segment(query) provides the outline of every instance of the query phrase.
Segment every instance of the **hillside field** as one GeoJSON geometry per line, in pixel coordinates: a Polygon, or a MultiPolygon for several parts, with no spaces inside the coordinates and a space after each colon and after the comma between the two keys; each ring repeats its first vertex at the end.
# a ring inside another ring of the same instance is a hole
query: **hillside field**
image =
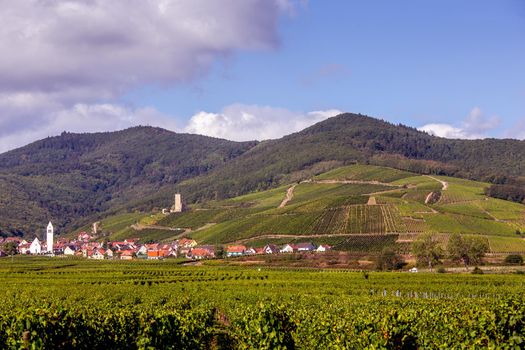
{"type": "Polygon", "coordinates": [[[525,205],[491,198],[484,195],[485,183],[443,176],[423,176],[390,168],[366,165],[350,165],[319,174],[312,179],[266,191],[256,192],[222,201],[209,201],[202,204],[190,206],[187,211],[164,216],[160,214],[124,214],[101,221],[103,229],[110,232],[110,238],[141,237],[141,232],[130,228],[131,222],[154,225],[157,231],[154,236],[161,240],[175,236],[174,232],[191,237],[204,244],[216,244],[243,243],[256,246],[273,241],[312,241],[334,245],[335,249],[352,250],[352,242],[361,242],[358,249],[366,249],[362,242],[369,239],[371,247],[381,237],[389,236],[394,239],[382,239],[386,245],[397,247],[397,242],[402,241],[404,245],[423,233],[440,234],[443,238],[454,233],[483,236],[487,239],[493,253],[525,252],[525,241],[520,233],[525,231],[525,205]],[[291,186],[292,197],[283,202],[291,186]]]}

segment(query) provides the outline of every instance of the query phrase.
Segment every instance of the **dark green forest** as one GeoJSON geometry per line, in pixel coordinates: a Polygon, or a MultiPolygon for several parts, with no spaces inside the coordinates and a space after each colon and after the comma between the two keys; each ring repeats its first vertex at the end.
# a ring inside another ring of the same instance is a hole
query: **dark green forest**
{"type": "Polygon", "coordinates": [[[69,227],[76,223],[125,206],[131,201],[157,192],[164,186],[172,186],[183,180],[201,175],[238,156],[254,146],[254,142],[240,143],[197,135],[179,134],[158,128],[146,127],[137,127],[121,131],[108,133],[80,134],[64,133],[57,137],[51,137],[0,155],[0,229],[2,233],[20,234],[43,229],[42,225],[49,220],[56,222],[59,228],[69,227]]]}

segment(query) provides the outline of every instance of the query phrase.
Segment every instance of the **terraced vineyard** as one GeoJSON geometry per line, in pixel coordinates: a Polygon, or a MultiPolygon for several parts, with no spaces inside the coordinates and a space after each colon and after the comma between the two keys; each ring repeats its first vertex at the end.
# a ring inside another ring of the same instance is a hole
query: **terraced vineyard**
{"type": "MultiPolygon", "coordinates": [[[[519,275],[457,275],[451,274],[363,273],[340,270],[323,270],[180,266],[178,261],[146,262],[113,262],[22,257],[13,259],[0,259],[0,292],[4,297],[0,310],[0,348],[5,349],[287,349],[367,348],[382,349],[509,348],[517,349],[525,347],[525,299],[523,295],[524,279],[519,275]]],[[[361,245],[381,247],[390,236],[377,236],[377,242],[367,241],[361,237],[348,242],[350,248],[361,245]]]]}
{"type": "MultiPolygon", "coordinates": [[[[420,233],[430,233],[448,235],[455,233],[483,235],[487,237],[503,237],[502,241],[494,238],[493,252],[509,252],[522,245],[516,244],[522,237],[516,235],[516,231],[525,232],[525,205],[485,197],[483,193],[487,184],[461,179],[438,176],[421,176],[393,169],[366,165],[350,165],[316,176],[311,180],[288,185],[267,191],[258,192],[223,201],[213,201],[192,206],[185,212],[162,217],[156,224],[168,228],[185,228],[187,233],[201,243],[218,244],[249,240],[253,241],[260,237],[285,235],[291,237],[317,240],[324,235],[364,235],[409,234],[415,238],[420,233]],[[279,207],[292,185],[291,196],[284,206],[279,207]],[[429,193],[437,193],[437,200],[428,202],[429,193]],[[509,246],[505,247],[505,237],[509,238],[509,246]]],[[[132,237],[139,237],[141,233],[116,225],[120,237],[126,234],[132,237]]],[[[135,216],[128,214],[120,221],[132,220],[135,216]]]]}

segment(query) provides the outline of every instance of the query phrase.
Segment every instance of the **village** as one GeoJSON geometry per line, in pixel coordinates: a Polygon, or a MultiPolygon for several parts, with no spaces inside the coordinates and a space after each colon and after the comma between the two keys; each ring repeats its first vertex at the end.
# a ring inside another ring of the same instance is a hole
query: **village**
{"type": "Polygon", "coordinates": [[[194,240],[190,238],[181,238],[169,243],[141,243],[139,239],[128,239],[121,241],[111,241],[97,242],[97,237],[92,233],[80,232],[75,239],[59,238],[55,243],[54,236],[54,227],[50,221],[46,230],[46,241],[40,241],[37,237],[30,241],[17,237],[0,238],[0,246],[4,247],[0,252],[0,256],[16,254],[25,255],[63,257],[74,256],[98,260],[110,259],[123,260],[143,259],[150,260],[158,260],[170,258],[184,258],[194,260],[237,257],[255,255],[306,252],[324,252],[332,248],[328,245],[321,245],[317,246],[312,243],[287,244],[280,246],[273,244],[268,244],[263,247],[253,248],[241,244],[224,246],[206,245],[200,245],[194,240]],[[7,252],[6,245],[16,246],[16,251],[7,252]]]}

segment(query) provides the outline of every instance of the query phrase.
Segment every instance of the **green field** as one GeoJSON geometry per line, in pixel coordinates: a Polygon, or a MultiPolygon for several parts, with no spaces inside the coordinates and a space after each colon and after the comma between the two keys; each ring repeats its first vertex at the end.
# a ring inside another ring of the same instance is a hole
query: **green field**
{"type": "Polygon", "coordinates": [[[314,178],[317,180],[348,180],[371,181],[375,181],[388,183],[410,177],[414,174],[411,173],[395,169],[383,167],[364,165],[350,165],[352,166],[341,167],[317,176],[314,178]]]}
{"type": "MultiPolygon", "coordinates": [[[[102,227],[116,232],[112,237],[140,237],[142,232],[129,229],[129,225],[135,221],[167,228],[187,229],[186,233],[200,243],[223,244],[246,240],[257,241],[258,237],[265,242],[268,236],[286,235],[292,241],[303,238],[322,242],[322,236],[339,235],[348,235],[345,239],[352,243],[351,235],[417,234],[421,233],[448,234],[454,233],[483,235],[488,237],[504,237],[500,240],[494,238],[494,252],[513,250],[503,248],[505,237],[512,238],[508,243],[509,247],[516,246],[516,231],[525,232],[525,205],[485,197],[484,193],[485,183],[440,176],[422,176],[389,168],[364,165],[352,165],[335,169],[316,176],[310,181],[286,185],[266,191],[262,191],[222,201],[212,201],[190,206],[189,211],[167,215],[125,214],[103,221],[102,227]],[[293,195],[284,207],[279,207],[287,192],[293,186],[293,195]],[[437,194],[437,200],[426,203],[431,192],[437,194]],[[448,183],[445,188],[442,182],[448,183]]],[[[339,248],[355,251],[361,245],[341,244],[339,248]]],[[[158,237],[170,238],[169,232],[158,232],[158,237]]]]}
{"type": "Polygon", "coordinates": [[[183,267],[178,260],[157,262],[141,261],[131,262],[33,258],[0,259],[0,293],[4,296],[0,311],[0,348],[5,349],[242,349],[363,349],[522,348],[525,344],[525,300],[523,296],[524,277],[520,275],[477,275],[386,273],[364,273],[339,270],[274,269],[255,267],[183,267]]]}

